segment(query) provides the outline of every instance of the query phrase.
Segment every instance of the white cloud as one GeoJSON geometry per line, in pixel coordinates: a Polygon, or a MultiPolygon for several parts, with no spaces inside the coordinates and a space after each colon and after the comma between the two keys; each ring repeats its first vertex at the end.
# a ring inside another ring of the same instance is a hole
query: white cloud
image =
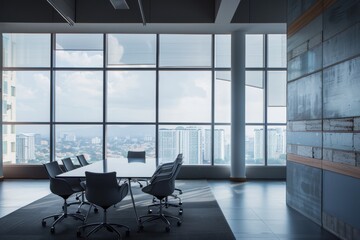
{"type": "Polygon", "coordinates": [[[123,56],[124,52],[124,48],[119,42],[117,38],[110,34],[109,36],[108,34],[108,49],[112,50],[110,51],[108,51],[108,62],[111,64],[117,64],[121,63],[121,60],[123,56]]]}
{"type": "Polygon", "coordinates": [[[103,65],[103,57],[102,52],[96,51],[92,52],[78,51],[56,51],[56,66],[59,67],[102,67],[103,65]]]}

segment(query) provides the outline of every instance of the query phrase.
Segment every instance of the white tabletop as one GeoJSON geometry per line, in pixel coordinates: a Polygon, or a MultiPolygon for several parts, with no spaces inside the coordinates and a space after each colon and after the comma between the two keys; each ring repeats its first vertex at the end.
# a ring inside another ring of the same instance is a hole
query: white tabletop
{"type": "Polygon", "coordinates": [[[119,159],[109,159],[105,160],[105,169],[104,166],[104,161],[99,161],[79,168],[57,175],[57,177],[65,177],[84,178],[86,171],[99,173],[110,172],[116,172],[117,177],[122,178],[150,178],[153,174],[156,168],[156,160],[153,158],[146,158],[146,163],[137,162],[133,162],[129,163],[127,158],[123,158],[119,159]]]}

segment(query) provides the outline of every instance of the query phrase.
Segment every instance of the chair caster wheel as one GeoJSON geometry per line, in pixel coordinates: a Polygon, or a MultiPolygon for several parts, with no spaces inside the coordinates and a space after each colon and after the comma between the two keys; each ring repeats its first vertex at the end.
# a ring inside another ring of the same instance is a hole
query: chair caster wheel
{"type": "Polygon", "coordinates": [[[81,213],[80,210],[77,210],[76,213],[79,214],[81,213]]]}
{"type": "Polygon", "coordinates": [[[181,226],[182,224],[181,220],[180,222],[179,220],[177,223],[177,226],[181,226]]]}
{"type": "Polygon", "coordinates": [[[141,189],[142,187],[144,186],[140,184],[141,185],[139,185],[141,189]]]}
{"type": "Polygon", "coordinates": [[[166,232],[170,232],[170,227],[167,227],[165,228],[166,232]]]}
{"type": "Polygon", "coordinates": [[[98,209],[96,208],[94,208],[94,213],[98,213],[98,209]]]}
{"type": "Polygon", "coordinates": [[[180,209],[179,211],[179,215],[182,215],[183,213],[183,209],[180,209]]]}
{"type": "Polygon", "coordinates": [[[150,208],[148,211],[148,214],[151,214],[152,212],[152,210],[150,208]]]}
{"type": "Polygon", "coordinates": [[[128,229],[126,232],[126,236],[129,237],[130,235],[130,231],[128,229]]]}
{"type": "Polygon", "coordinates": [[[45,227],[46,225],[46,221],[42,221],[42,226],[45,227]]]}
{"type": "Polygon", "coordinates": [[[56,228],[52,227],[51,226],[50,231],[52,234],[55,233],[55,229],[56,228]]]}
{"type": "Polygon", "coordinates": [[[182,205],[182,202],[179,202],[179,205],[182,205]]]}
{"type": "Polygon", "coordinates": [[[81,232],[79,231],[77,231],[77,236],[78,238],[81,237],[81,232]]]}

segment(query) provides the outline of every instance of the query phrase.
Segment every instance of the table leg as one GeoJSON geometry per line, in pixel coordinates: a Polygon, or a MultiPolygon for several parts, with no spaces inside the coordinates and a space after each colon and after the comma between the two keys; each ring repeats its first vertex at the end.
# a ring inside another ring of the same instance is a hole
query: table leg
{"type": "Polygon", "coordinates": [[[139,224],[139,220],[136,208],[134,199],[131,186],[131,178],[128,179],[129,184],[129,188],[132,201],[134,210],[137,223],[138,224],[139,224]]]}

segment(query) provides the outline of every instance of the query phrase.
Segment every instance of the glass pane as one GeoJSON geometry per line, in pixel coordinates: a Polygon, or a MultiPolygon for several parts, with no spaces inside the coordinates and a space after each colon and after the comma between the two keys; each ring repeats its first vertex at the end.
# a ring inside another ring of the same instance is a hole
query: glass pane
{"type": "Polygon", "coordinates": [[[246,112],[245,111],[246,117],[246,123],[263,123],[264,121],[264,91],[263,89],[254,87],[246,86],[245,90],[246,92],[246,102],[245,106],[246,112]]]}
{"type": "Polygon", "coordinates": [[[231,66],[231,35],[215,35],[215,67],[225,67],[230,68],[231,66]]]}
{"type": "Polygon", "coordinates": [[[264,67],[264,35],[260,34],[256,35],[254,34],[250,34],[252,35],[246,35],[246,46],[245,53],[246,51],[245,60],[246,64],[244,65],[247,67],[264,67]]]}
{"type": "Polygon", "coordinates": [[[268,114],[267,112],[268,122],[271,123],[286,123],[286,107],[268,107],[268,114]]]}
{"type": "Polygon", "coordinates": [[[264,88],[264,71],[246,71],[245,74],[246,81],[246,85],[249,86],[259,88],[264,88]]]}
{"type": "Polygon", "coordinates": [[[163,122],[211,122],[211,71],[161,71],[159,74],[159,119],[163,122]]]}
{"type": "Polygon", "coordinates": [[[156,158],[155,137],[155,125],[108,125],[107,128],[108,137],[107,142],[107,159],[118,158],[122,158],[127,157],[127,153],[129,150],[138,151],[146,151],[146,157],[156,158]]]}
{"type": "Polygon", "coordinates": [[[3,34],[3,57],[4,55],[3,66],[6,67],[50,67],[50,34],[3,34]]]}
{"type": "Polygon", "coordinates": [[[246,126],[245,145],[246,157],[246,164],[249,165],[264,165],[265,163],[264,159],[265,153],[265,149],[264,142],[265,138],[264,131],[264,127],[262,126],[246,126]]]}
{"type": "Polygon", "coordinates": [[[55,77],[56,82],[55,103],[55,113],[56,121],[71,121],[94,122],[99,122],[103,120],[103,114],[102,110],[103,104],[103,73],[100,71],[57,71],[55,77]]]}
{"type": "Polygon", "coordinates": [[[56,34],[55,61],[55,67],[103,67],[103,34],[56,34]]]}
{"type": "MultiPolygon", "coordinates": [[[[170,162],[174,161],[178,153],[182,153],[184,157],[184,165],[207,165],[211,163],[211,159],[206,159],[204,155],[206,143],[205,142],[206,136],[206,132],[210,132],[211,126],[198,126],[178,125],[176,126],[164,125],[159,127],[159,131],[158,135],[159,141],[159,164],[170,162]]],[[[207,141],[209,141],[208,137],[207,141]]]]}
{"type": "Polygon", "coordinates": [[[107,92],[108,96],[107,107],[107,121],[112,122],[120,121],[127,122],[137,121],[140,122],[154,122],[155,120],[156,88],[156,75],[155,71],[108,71],[108,77],[107,92]]]}
{"type": "Polygon", "coordinates": [[[160,36],[160,60],[159,65],[162,67],[211,67],[211,35],[180,35],[176,34],[168,35],[164,34],[160,36]]]}
{"type": "Polygon", "coordinates": [[[50,137],[49,135],[50,129],[49,125],[3,125],[3,164],[42,164],[50,161],[50,137]]]}
{"type": "MultiPolygon", "coordinates": [[[[215,125],[214,136],[214,163],[215,165],[219,165],[224,164],[229,165],[231,161],[231,130],[230,126],[221,125],[217,125],[216,127],[215,125]]],[[[207,141],[205,146],[209,146],[207,141]]],[[[207,153],[205,150],[205,157],[207,153]]]]}
{"type": "Polygon", "coordinates": [[[267,61],[268,67],[286,67],[287,63],[287,53],[286,51],[287,47],[286,42],[287,44],[287,39],[285,34],[269,34],[268,37],[268,63],[267,61]]]}
{"type": "Polygon", "coordinates": [[[282,107],[286,106],[286,86],[287,82],[286,75],[286,71],[269,71],[268,74],[268,106],[273,106],[271,107],[277,106],[281,106],[282,107]]]}
{"type": "Polygon", "coordinates": [[[156,67],[156,35],[152,34],[107,34],[107,67],[156,67]]]}
{"type": "Polygon", "coordinates": [[[61,159],[68,157],[72,158],[74,163],[77,163],[76,155],[85,154],[87,160],[91,163],[92,162],[99,161],[103,159],[102,151],[103,147],[102,125],[56,125],[55,128],[55,157],[56,161],[61,161],[61,159]]]}
{"type": "Polygon", "coordinates": [[[215,73],[216,78],[215,85],[215,122],[231,123],[231,83],[230,81],[231,77],[231,72],[229,71],[221,72],[219,71],[215,73]]]}
{"type": "Polygon", "coordinates": [[[31,121],[36,122],[49,121],[50,115],[50,73],[47,71],[3,71],[3,121],[13,121],[24,122],[31,121]]]}
{"type": "Polygon", "coordinates": [[[286,163],[286,126],[268,126],[267,135],[268,140],[267,147],[268,145],[267,153],[267,157],[268,165],[285,165],[286,163]]]}

